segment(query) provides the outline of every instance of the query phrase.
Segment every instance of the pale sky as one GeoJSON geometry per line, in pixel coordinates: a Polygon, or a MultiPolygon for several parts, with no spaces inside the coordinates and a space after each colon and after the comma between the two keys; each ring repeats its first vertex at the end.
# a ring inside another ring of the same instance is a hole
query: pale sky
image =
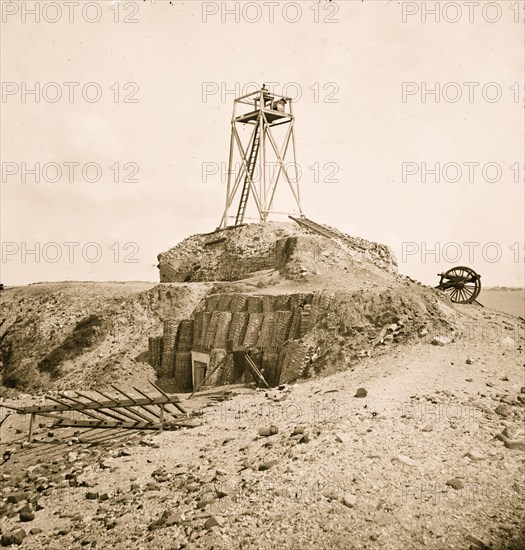
{"type": "MultiPolygon", "coordinates": [[[[340,1],[258,2],[223,2],[180,1],[98,2],[9,2],[1,0],[1,239],[2,243],[1,280],[6,285],[58,280],[158,280],[156,255],[193,233],[212,231],[220,223],[225,197],[224,165],[228,158],[233,97],[253,90],[249,83],[273,83],[273,90],[294,96],[298,163],[302,167],[301,189],[305,214],[313,220],[335,226],[345,232],[389,245],[398,257],[400,271],[427,284],[437,285],[437,273],[457,265],[471,266],[482,275],[483,285],[524,286],[524,2],[450,3],[437,22],[430,11],[436,2],[340,1]],[[439,184],[429,172],[424,182],[421,173],[438,164],[442,169],[439,184]],[[203,179],[203,165],[220,167],[218,173],[203,179]],[[62,180],[55,182],[56,165],[62,170],[62,180]],[[38,183],[34,177],[35,163],[40,163],[38,183]],[[68,181],[68,167],[75,167],[72,182],[68,181]],[[430,92],[438,84],[440,101],[430,92]],[[123,182],[126,174],[139,181],[123,182]]],[[[284,191],[276,209],[289,207],[284,191]]]]}

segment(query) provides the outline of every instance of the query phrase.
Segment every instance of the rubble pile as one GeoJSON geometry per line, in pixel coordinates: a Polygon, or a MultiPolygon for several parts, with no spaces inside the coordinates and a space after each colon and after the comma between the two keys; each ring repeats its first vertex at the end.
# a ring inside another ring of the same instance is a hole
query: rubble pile
{"type": "Polygon", "coordinates": [[[292,279],[303,276],[307,272],[321,274],[337,263],[341,270],[356,263],[366,263],[392,273],[397,272],[397,263],[391,250],[384,245],[349,236],[341,232],[336,232],[339,238],[329,239],[292,223],[253,224],[220,230],[210,234],[196,235],[189,237],[168,251],[158,255],[160,278],[162,282],[233,281],[248,278],[251,274],[268,269],[277,269],[284,277],[292,279]]]}

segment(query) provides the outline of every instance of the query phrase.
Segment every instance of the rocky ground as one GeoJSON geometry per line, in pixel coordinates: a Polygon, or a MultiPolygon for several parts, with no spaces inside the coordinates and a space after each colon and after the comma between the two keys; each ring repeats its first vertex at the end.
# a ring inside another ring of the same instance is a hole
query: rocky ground
{"type": "Polygon", "coordinates": [[[454,306],[468,321],[462,337],[442,346],[430,334],[414,346],[398,347],[378,357],[366,358],[347,371],[270,391],[236,386],[217,389],[184,402],[194,418],[195,427],[160,433],[142,433],[40,429],[35,443],[22,445],[11,440],[24,438],[9,417],[2,427],[6,450],[13,451],[1,470],[2,500],[0,509],[3,546],[21,540],[25,549],[101,548],[276,548],[504,549],[525,549],[524,523],[525,517],[525,440],[521,430],[525,414],[525,396],[522,347],[524,327],[519,319],[475,306],[454,306]]]}
{"type": "Polygon", "coordinates": [[[455,305],[440,292],[396,273],[395,260],[386,247],[355,238],[330,240],[287,225],[271,224],[191,237],[159,258],[161,279],[182,282],[142,283],[48,283],[4,290],[0,296],[0,374],[2,379],[0,421],[0,545],[52,550],[84,548],[145,549],[378,549],[409,550],[430,549],[525,550],[525,434],[525,383],[523,357],[525,326],[523,319],[476,305],[455,305]],[[286,294],[312,297],[312,325],[294,341],[313,350],[300,382],[267,390],[248,385],[226,386],[180,397],[189,414],[184,427],[164,432],[55,428],[51,419],[41,419],[33,442],[27,443],[27,420],[5,406],[25,406],[60,390],[120,387],[129,392],[150,390],[157,374],[148,361],[148,337],[162,335],[163,321],[188,319],[209,300],[221,292],[267,297],[286,294]]]}

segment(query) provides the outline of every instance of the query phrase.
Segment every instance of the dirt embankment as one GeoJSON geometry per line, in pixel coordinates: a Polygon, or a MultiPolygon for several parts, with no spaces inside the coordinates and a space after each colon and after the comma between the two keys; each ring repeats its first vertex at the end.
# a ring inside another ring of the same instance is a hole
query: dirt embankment
{"type": "Polygon", "coordinates": [[[148,336],[158,334],[162,329],[162,321],[166,316],[189,315],[206,290],[205,285],[195,285],[190,288],[183,285],[156,285],[152,283],[88,283],[66,282],[62,283],[45,283],[7,289],[0,294],[0,373],[4,387],[30,392],[63,388],[81,388],[133,380],[137,383],[148,378],[153,379],[155,374],[147,361],[148,336]]]}
{"type": "MultiPolygon", "coordinates": [[[[523,375],[524,321],[475,305],[455,305],[437,291],[396,274],[385,247],[355,250],[311,235],[251,227],[253,241],[225,244],[224,240],[208,245],[190,237],[180,249],[182,263],[171,267],[189,283],[54,283],[5,290],[0,297],[2,379],[25,390],[101,387],[111,382],[140,388],[157,374],[147,363],[148,336],[161,336],[165,319],[168,326],[195,324],[195,341],[185,338],[183,343],[221,350],[231,333],[254,345],[266,350],[277,343],[293,350],[281,366],[298,383],[269,390],[227,386],[182,402],[191,412],[195,427],[146,436],[122,431],[52,429],[46,418],[37,429],[34,443],[24,444],[19,415],[4,416],[0,431],[4,462],[0,476],[0,527],[3,544],[21,543],[29,550],[73,548],[232,549],[316,548],[414,550],[456,548],[518,550],[525,548],[524,523],[525,385],[523,375]],[[230,256],[201,251],[201,247],[226,247],[230,256]],[[308,362],[295,362],[300,349],[308,351],[308,362]]],[[[23,405],[28,396],[8,402],[23,405]]]]}
{"type": "Polygon", "coordinates": [[[522,430],[525,415],[522,359],[524,323],[486,309],[459,306],[473,329],[443,347],[424,340],[412,346],[399,346],[378,357],[366,357],[349,370],[269,391],[228,387],[183,403],[192,411],[197,427],[152,435],[112,432],[39,429],[32,445],[10,445],[13,453],[1,471],[0,527],[6,538],[25,535],[22,547],[31,550],[69,548],[218,549],[375,549],[405,550],[463,548],[474,550],[520,550],[524,547],[525,495],[525,441],[522,430]]]}

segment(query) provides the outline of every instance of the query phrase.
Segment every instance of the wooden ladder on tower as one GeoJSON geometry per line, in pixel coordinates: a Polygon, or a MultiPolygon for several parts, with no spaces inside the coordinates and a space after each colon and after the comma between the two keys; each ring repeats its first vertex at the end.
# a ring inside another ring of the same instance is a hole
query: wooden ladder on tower
{"type": "Polygon", "coordinates": [[[250,152],[249,158],[247,164],[247,170],[245,178],[235,222],[235,226],[242,224],[243,222],[250,190],[250,182],[253,181],[253,176],[256,164],[260,143],[260,125],[258,122],[255,131],[255,135],[250,152]]]}

